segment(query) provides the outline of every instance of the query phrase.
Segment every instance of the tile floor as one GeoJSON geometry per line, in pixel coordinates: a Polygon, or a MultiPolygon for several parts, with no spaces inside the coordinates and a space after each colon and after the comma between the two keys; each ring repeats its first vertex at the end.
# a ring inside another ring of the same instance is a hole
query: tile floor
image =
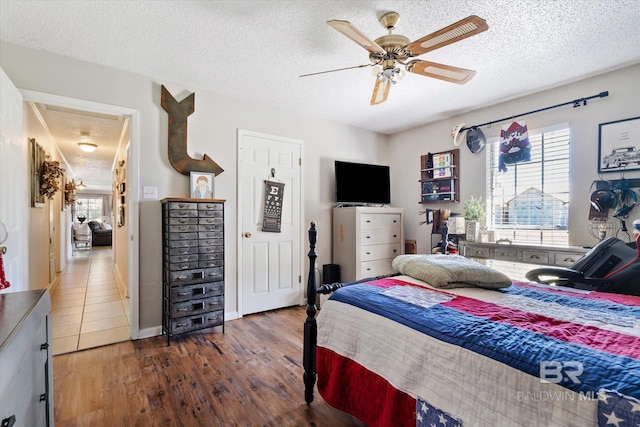
{"type": "Polygon", "coordinates": [[[118,286],[114,276],[112,252],[111,247],[97,247],[90,251],[77,251],[51,295],[52,309],[53,354],[56,355],[114,343],[129,340],[129,301],[118,286]]]}

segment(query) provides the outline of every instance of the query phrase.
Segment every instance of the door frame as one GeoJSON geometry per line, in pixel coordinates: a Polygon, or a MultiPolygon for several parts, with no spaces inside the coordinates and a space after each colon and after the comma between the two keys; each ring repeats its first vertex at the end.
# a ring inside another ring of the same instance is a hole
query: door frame
{"type": "MultiPolygon", "coordinates": [[[[300,200],[300,238],[304,241],[304,231],[305,227],[304,206],[304,145],[302,140],[294,139],[276,135],[257,132],[238,128],[237,131],[237,180],[236,184],[237,188],[236,235],[237,261],[236,265],[237,283],[237,298],[238,318],[242,318],[244,313],[243,306],[243,279],[242,268],[243,262],[242,225],[243,200],[242,181],[243,177],[242,152],[244,147],[243,140],[244,136],[251,136],[261,138],[273,139],[284,142],[299,145],[300,149],[300,192],[297,196],[300,200]]],[[[305,264],[304,252],[305,244],[300,244],[300,267],[301,280],[300,305],[304,304],[305,286],[304,262],[305,264]]]]}
{"type": "Polygon", "coordinates": [[[126,219],[130,236],[128,240],[128,277],[130,320],[130,335],[132,340],[138,339],[140,335],[139,320],[139,223],[138,219],[139,211],[139,194],[140,134],[140,112],[136,109],[46,93],[23,89],[19,89],[23,97],[23,102],[30,102],[43,103],[78,110],[105,114],[130,116],[130,147],[132,159],[127,159],[127,189],[128,197],[126,219]]]}

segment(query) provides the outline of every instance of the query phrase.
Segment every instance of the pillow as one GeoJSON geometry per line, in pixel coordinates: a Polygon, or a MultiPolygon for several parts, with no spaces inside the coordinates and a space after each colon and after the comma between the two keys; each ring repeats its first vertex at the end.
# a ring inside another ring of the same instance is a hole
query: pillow
{"type": "Polygon", "coordinates": [[[87,236],[91,234],[91,231],[89,225],[85,223],[81,224],[78,224],[77,227],[74,225],[75,233],[76,236],[87,236]]]}
{"type": "Polygon", "coordinates": [[[106,230],[112,230],[112,226],[111,225],[107,223],[103,223],[102,226],[103,229],[106,230]]]}
{"type": "Polygon", "coordinates": [[[475,287],[474,286],[491,289],[496,289],[510,286],[512,282],[508,276],[492,268],[478,263],[468,258],[458,255],[449,255],[438,254],[434,255],[401,255],[395,258],[392,265],[395,270],[401,273],[426,282],[437,288],[475,287]]]}

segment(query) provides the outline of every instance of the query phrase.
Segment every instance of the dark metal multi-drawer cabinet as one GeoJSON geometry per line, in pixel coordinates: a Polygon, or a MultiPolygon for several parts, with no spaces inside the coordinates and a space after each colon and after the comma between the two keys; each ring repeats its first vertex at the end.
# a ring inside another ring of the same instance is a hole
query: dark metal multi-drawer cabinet
{"type": "Polygon", "coordinates": [[[173,336],[192,331],[219,326],[224,330],[224,200],[167,198],[162,200],[163,286],[163,318],[162,327],[168,343],[173,336]]]}

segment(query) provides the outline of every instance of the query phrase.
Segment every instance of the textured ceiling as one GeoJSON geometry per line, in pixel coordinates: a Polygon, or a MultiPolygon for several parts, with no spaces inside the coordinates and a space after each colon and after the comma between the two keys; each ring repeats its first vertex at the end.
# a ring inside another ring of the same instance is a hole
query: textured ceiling
{"type": "Polygon", "coordinates": [[[193,91],[204,88],[214,92],[388,134],[640,62],[640,8],[638,0],[455,0],[387,1],[38,1],[1,0],[0,5],[0,38],[6,41],[150,76],[160,82],[178,82],[193,91]],[[392,88],[387,102],[376,106],[369,105],[374,82],[370,67],[301,78],[302,74],[368,63],[368,52],[326,24],[331,19],[348,20],[372,40],[387,33],[376,19],[391,9],[401,15],[395,32],[414,40],[473,14],[485,19],[490,27],[488,31],[423,55],[419,58],[478,71],[468,84],[462,86],[410,73],[392,88]]]}

